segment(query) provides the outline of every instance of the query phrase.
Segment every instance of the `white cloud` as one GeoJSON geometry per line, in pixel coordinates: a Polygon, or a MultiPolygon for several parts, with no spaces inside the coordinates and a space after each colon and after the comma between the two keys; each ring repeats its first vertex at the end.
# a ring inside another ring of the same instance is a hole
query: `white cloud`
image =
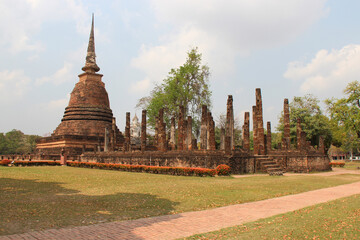
{"type": "Polygon", "coordinates": [[[74,20],[78,31],[79,32],[88,34],[89,30],[88,24],[89,20],[88,14],[84,11],[85,9],[79,1],[73,0],[54,0],[50,1],[46,0],[5,0],[0,2],[0,44],[13,53],[17,53],[25,51],[40,51],[44,49],[43,44],[33,39],[33,37],[37,32],[41,30],[42,25],[47,22],[68,19],[74,20]]]}
{"type": "Polygon", "coordinates": [[[151,82],[149,78],[144,78],[146,79],[137,82],[131,85],[130,89],[132,93],[138,93],[142,94],[149,90],[151,82]]]}
{"type": "Polygon", "coordinates": [[[64,82],[73,80],[74,76],[73,71],[72,73],[73,68],[73,64],[69,63],[70,62],[65,62],[63,67],[50,76],[48,76],[36,79],[36,83],[37,85],[41,85],[48,82],[51,82],[56,85],[59,85],[64,82]]]}
{"type": "Polygon", "coordinates": [[[6,70],[1,72],[0,73],[0,103],[3,104],[9,104],[9,103],[14,101],[21,100],[24,95],[29,89],[29,85],[31,81],[31,79],[25,75],[23,70],[18,70],[10,71],[6,70]]]}
{"type": "Polygon", "coordinates": [[[58,111],[59,109],[62,110],[68,105],[70,97],[70,94],[67,94],[66,97],[65,97],[61,99],[50,101],[46,106],[46,107],[48,110],[49,111],[58,111]]]}
{"type": "Polygon", "coordinates": [[[358,66],[360,61],[360,45],[348,45],[339,50],[333,48],[331,51],[325,50],[320,50],[307,64],[303,61],[297,61],[289,63],[287,71],[284,73],[284,77],[290,79],[300,81],[302,82],[300,89],[302,93],[311,93],[321,95],[321,97],[327,97],[339,94],[349,82],[360,79],[360,70],[358,66]]]}
{"type": "Polygon", "coordinates": [[[138,56],[132,60],[132,66],[145,72],[146,76],[153,82],[162,80],[171,68],[175,68],[185,62],[186,52],[196,45],[203,54],[203,62],[209,65],[214,79],[226,80],[226,76],[234,71],[236,57],[248,55],[253,50],[272,47],[288,42],[303,32],[312,24],[328,12],[324,7],[326,0],[309,1],[305,0],[284,1],[280,0],[269,1],[265,0],[229,0],[225,1],[215,0],[175,0],[171,1],[163,0],[152,0],[151,3],[160,25],[169,24],[172,30],[160,37],[158,45],[154,46],[143,45],[138,56]]]}

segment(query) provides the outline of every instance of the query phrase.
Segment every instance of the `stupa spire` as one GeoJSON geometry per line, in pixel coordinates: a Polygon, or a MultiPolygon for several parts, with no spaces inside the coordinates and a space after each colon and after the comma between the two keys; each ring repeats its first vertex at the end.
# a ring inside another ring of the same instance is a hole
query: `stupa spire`
{"type": "Polygon", "coordinates": [[[83,66],[82,70],[88,73],[94,73],[99,71],[101,69],[97,66],[96,61],[95,47],[94,34],[94,14],[92,14],[92,23],[89,40],[86,58],[86,62],[84,68],[83,66]]]}

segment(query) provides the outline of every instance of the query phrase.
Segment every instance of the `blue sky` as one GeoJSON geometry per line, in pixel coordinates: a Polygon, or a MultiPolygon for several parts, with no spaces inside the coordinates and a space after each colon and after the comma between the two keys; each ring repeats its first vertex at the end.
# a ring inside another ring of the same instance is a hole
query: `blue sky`
{"type": "Polygon", "coordinates": [[[360,17],[358,13],[360,2],[353,0],[336,1],[328,0],[226,0],[173,0],[107,1],[55,0],[1,0],[0,5],[0,133],[18,129],[28,134],[46,135],[52,132],[60,122],[72,90],[84,65],[91,20],[91,13],[95,13],[95,38],[97,62],[108,92],[111,106],[119,128],[123,131],[126,111],[139,116],[140,110],[135,108],[138,99],[149,94],[155,83],[163,80],[171,68],[176,68],[185,62],[187,51],[196,46],[203,55],[203,62],[209,65],[211,73],[210,83],[213,94],[213,115],[217,116],[226,111],[227,95],[233,94],[235,115],[242,123],[244,111],[250,111],[255,102],[255,88],[261,88],[263,97],[264,121],[271,121],[274,129],[277,124],[284,98],[313,94],[321,100],[342,96],[342,91],[349,81],[359,80],[360,72],[360,17]]]}

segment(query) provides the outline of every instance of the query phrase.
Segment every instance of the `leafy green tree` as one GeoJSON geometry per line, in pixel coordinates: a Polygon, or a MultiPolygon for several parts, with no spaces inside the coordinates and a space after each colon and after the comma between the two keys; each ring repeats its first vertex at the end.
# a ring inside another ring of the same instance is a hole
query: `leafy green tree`
{"type": "Polygon", "coordinates": [[[360,84],[357,80],[348,84],[344,91],[347,97],[339,99],[328,99],[324,102],[326,102],[332,125],[332,129],[334,134],[334,145],[343,149],[343,150],[352,152],[355,151],[359,152],[360,144],[360,84]]]}
{"type": "Polygon", "coordinates": [[[155,118],[161,108],[164,108],[164,117],[168,127],[170,126],[170,121],[171,117],[178,118],[179,108],[180,105],[184,106],[186,113],[185,117],[189,115],[193,118],[193,129],[197,130],[194,132],[197,137],[201,118],[201,105],[206,104],[210,109],[211,103],[211,92],[209,89],[209,78],[210,74],[208,66],[201,64],[202,57],[197,48],[193,48],[187,53],[188,55],[185,64],[175,69],[171,69],[167,78],[163,80],[162,84],[156,85],[149,96],[140,99],[137,105],[138,108],[147,109],[148,122],[151,126],[155,127],[155,118]]]}
{"type": "Polygon", "coordinates": [[[7,134],[0,133],[0,154],[25,154],[30,153],[34,151],[36,147],[36,140],[41,137],[40,136],[34,135],[26,135],[22,132],[19,130],[13,129],[13,130],[6,133],[7,134]]]}
{"type": "MultiPolygon", "coordinates": [[[[313,146],[317,146],[319,141],[320,136],[323,136],[325,141],[325,145],[327,148],[330,146],[332,139],[331,127],[330,122],[328,117],[323,114],[319,105],[319,101],[314,95],[309,94],[302,97],[294,97],[292,101],[289,105],[290,111],[290,135],[292,144],[296,144],[296,131],[297,119],[301,119],[301,124],[302,130],[306,132],[307,140],[310,141],[313,146]]],[[[284,128],[283,117],[283,112],[276,130],[283,132],[284,128]]]]}

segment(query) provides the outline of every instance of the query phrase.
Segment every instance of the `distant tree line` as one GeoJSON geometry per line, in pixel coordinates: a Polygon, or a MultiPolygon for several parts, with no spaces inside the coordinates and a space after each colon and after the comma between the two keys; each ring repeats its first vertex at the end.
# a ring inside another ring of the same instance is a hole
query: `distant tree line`
{"type": "Polygon", "coordinates": [[[36,146],[36,140],[41,137],[40,136],[34,135],[27,135],[22,132],[19,130],[13,129],[13,130],[6,133],[0,133],[0,154],[24,154],[31,153],[35,150],[36,146]]]}

